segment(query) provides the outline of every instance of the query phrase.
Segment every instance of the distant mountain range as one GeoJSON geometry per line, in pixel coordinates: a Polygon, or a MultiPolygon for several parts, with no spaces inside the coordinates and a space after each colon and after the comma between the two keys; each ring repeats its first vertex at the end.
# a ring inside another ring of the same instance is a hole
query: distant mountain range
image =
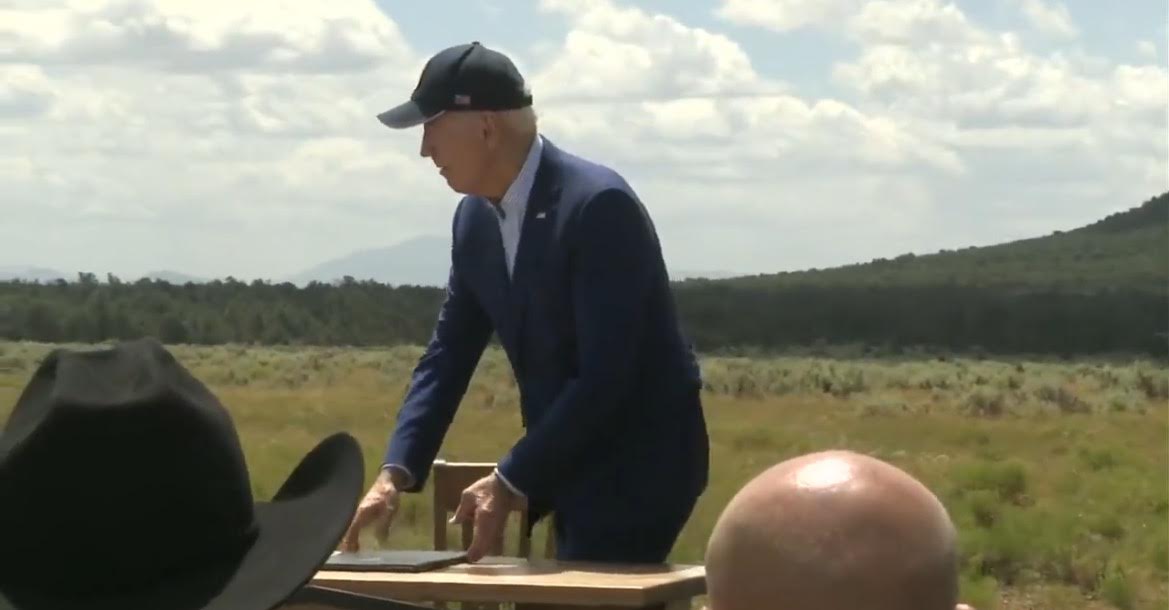
{"type": "MultiPolygon", "coordinates": [[[[386,247],[363,249],[321,263],[287,277],[271,278],[275,282],[289,282],[302,286],[314,281],[329,283],[341,280],[347,276],[359,281],[368,280],[391,285],[443,286],[446,282],[449,269],[449,238],[426,235],[408,239],[386,247]]],[[[77,274],[39,267],[0,266],[0,281],[18,279],[29,281],[51,282],[60,279],[77,281],[77,274]]],[[[173,284],[202,283],[209,279],[169,270],[161,270],[145,274],[146,278],[163,280],[173,284]]],[[[724,271],[671,270],[672,279],[687,279],[704,278],[713,279],[733,277],[738,274],[724,271]]],[[[105,273],[98,273],[97,280],[106,281],[105,273]]],[[[138,278],[120,278],[124,281],[134,281],[138,278]]]]}
{"type": "MultiPolygon", "coordinates": [[[[6,266],[0,265],[0,281],[20,280],[46,283],[53,282],[60,279],[72,282],[78,280],[78,273],[67,273],[57,270],[43,267],[10,265],[6,266]]],[[[160,280],[175,284],[182,284],[188,282],[200,283],[207,280],[195,276],[174,271],[160,270],[150,272],[141,276],[144,278],[160,280]]],[[[106,279],[105,275],[98,275],[97,279],[104,282],[106,279]]],[[[120,278],[124,281],[132,281],[134,279],[120,278]]]]}
{"type": "MultiPolygon", "coordinates": [[[[300,286],[311,281],[331,282],[349,276],[357,280],[370,280],[393,285],[444,286],[449,272],[450,253],[449,239],[433,236],[419,236],[386,247],[360,250],[323,263],[284,279],[300,286]]],[[[675,279],[692,278],[721,278],[732,277],[737,274],[724,271],[703,271],[679,270],[670,272],[675,279]]]]}
{"type": "Polygon", "coordinates": [[[445,284],[449,268],[449,240],[434,236],[418,236],[384,247],[357,250],[341,257],[326,261],[281,280],[303,285],[312,281],[331,282],[342,279],[347,276],[359,281],[370,280],[393,285],[441,286],[445,284]]]}
{"type": "Polygon", "coordinates": [[[28,281],[52,282],[58,279],[75,280],[77,274],[67,274],[51,269],[33,266],[6,266],[0,265],[0,281],[8,281],[18,279],[28,281]]]}
{"type": "MultiPolygon", "coordinates": [[[[879,259],[831,268],[751,275],[724,271],[671,270],[671,278],[687,286],[714,281],[733,287],[776,288],[799,285],[890,285],[913,286],[943,284],[997,286],[1033,289],[1043,287],[1090,289],[1105,286],[1144,286],[1163,291],[1169,271],[1169,193],[1163,193],[1127,210],[1068,231],[1056,230],[1047,235],[981,247],[963,247],[920,255],[909,253],[890,259],[879,259]]],[[[423,235],[381,248],[361,249],[285,277],[269,278],[273,283],[288,282],[302,286],[312,281],[332,283],[347,277],[397,286],[406,285],[441,287],[446,283],[449,261],[449,238],[423,235]]],[[[32,266],[0,266],[0,281],[16,279],[46,283],[59,279],[76,282],[79,274],[32,266]]],[[[144,276],[173,283],[204,283],[207,279],[171,270],[158,270],[144,276]]],[[[97,281],[106,281],[105,273],[96,272],[97,281]]]]}

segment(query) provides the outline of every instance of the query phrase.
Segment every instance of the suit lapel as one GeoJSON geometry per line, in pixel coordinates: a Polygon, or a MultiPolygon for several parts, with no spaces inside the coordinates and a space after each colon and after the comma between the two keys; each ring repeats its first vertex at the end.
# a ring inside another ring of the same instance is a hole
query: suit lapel
{"type": "Polygon", "coordinates": [[[508,326],[513,340],[518,339],[524,323],[525,313],[533,279],[537,276],[547,250],[550,237],[555,229],[560,191],[560,179],[555,151],[551,143],[545,140],[540,163],[533,184],[521,230],[521,234],[512,275],[510,288],[507,292],[508,306],[511,316],[508,326]]]}
{"type": "MultiPolygon", "coordinates": [[[[481,284],[484,297],[484,306],[488,311],[493,320],[502,321],[506,327],[509,321],[508,304],[509,281],[504,250],[497,219],[489,201],[480,199],[475,228],[478,234],[475,239],[484,246],[482,255],[477,255],[473,263],[482,279],[481,284]]],[[[501,340],[508,340],[504,332],[500,332],[501,340]]]]}

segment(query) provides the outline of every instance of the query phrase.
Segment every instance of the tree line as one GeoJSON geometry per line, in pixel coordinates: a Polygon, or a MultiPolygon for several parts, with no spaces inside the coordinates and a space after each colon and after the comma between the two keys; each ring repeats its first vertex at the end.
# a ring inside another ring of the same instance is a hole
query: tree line
{"type": "MultiPolygon", "coordinates": [[[[813,345],[860,344],[894,350],[922,348],[993,354],[1046,354],[1068,356],[1108,353],[1131,353],[1169,357],[1169,294],[1142,287],[1063,290],[1054,288],[1026,289],[950,284],[895,286],[813,284],[755,287],[721,281],[676,283],[676,297],[685,332],[702,352],[777,351],[813,345]]],[[[100,283],[93,274],[80,274],[77,281],[41,283],[14,281],[0,282],[0,339],[54,342],[96,342],[152,335],[167,343],[373,346],[426,343],[444,294],[439,288],[389,285],[349,278],[335,284],[313,283],[301,288],[290,283],[244,282],[231,279],[179,285],[157,280],[122,281],[112,275],[100,283]]]]}

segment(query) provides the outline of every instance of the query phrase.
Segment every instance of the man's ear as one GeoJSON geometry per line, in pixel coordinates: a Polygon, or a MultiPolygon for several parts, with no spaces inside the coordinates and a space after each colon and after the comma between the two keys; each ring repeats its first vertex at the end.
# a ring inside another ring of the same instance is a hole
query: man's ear
{"type": "Polygon", "coordinates": [[[489,149],[494,149],[500,144],[500,130],[497,118],[494,113],[485,111],[479,113],[478,126],[479,132],[489,149]]]}

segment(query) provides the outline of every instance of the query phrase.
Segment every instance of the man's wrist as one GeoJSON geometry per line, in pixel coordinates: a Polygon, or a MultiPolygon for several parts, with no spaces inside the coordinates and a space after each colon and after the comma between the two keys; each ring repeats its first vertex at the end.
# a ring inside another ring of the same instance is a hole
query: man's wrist
{"type": "Polygon", "coordinates": [[[497,467],[494,469],[493,473],[496,479],[501,482],[504,487],[514,496],[521,499],[525,498],[525,495],[506,478],[497,467]]]}
{"type": "Polygon", "coordinates": [[[381,469],[382,476],[388,482],[397,490],[401,490],[407,488],[412,484],[413,478],[411,473],[405,467],[395,464],[384,464],[381,469]]]}

